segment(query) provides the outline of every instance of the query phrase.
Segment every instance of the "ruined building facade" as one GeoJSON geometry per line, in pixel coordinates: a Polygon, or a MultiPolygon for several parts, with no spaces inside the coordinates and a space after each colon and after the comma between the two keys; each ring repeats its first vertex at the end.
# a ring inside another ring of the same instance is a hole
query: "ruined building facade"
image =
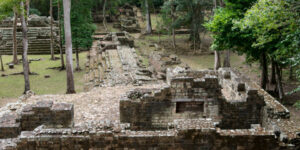
{"type": "Polygon", "coordinates": [[[157,89],[137,89],[129,92],[121,98],[119,112],[121,117],[111,123],[103,123],[73,126],[74,109],[72,104],[59,103],[57,104],[50,101],[42,101],[33,105],[27,105],[11,112],[2,112],[0,120],[0,145],[2,149],[115,149],[181,149],[218,150],[286,150],[299,149],[299,135],[298,131],[287,130],[285,123],[288,123],[290,113],[286,108],[254,83],[243,77],[236,71],[229,69],[194,71],[177,68],[173,70],[169,69],[167,73],[167,85],[157,89]]]}

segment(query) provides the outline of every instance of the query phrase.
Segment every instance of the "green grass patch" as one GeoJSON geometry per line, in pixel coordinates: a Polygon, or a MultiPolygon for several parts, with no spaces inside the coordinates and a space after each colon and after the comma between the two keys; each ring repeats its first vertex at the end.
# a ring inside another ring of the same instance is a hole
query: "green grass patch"
{"type": "MultiPolygon", "coordinates": [[[[207,55],[192,55],[194,56],[188,55],[179,55],[179,57],[183,62],[187,64],[193,69],[197,70],[202,69],[206,69],[210,68],[213,69],[214,67],[214,55],[210,54],[212,55],[205,54],[207,55]]],[[[243,62],[242,61],[240,57],[241,56],[235,55],[237,54],[232,54],[231,57],[231,66],[234,67],[240,67],[243,62]]]]}
{"type": "MultiPolygon", "coordinates": [[[[30,71],[40,75],[30,75],[30,80],[31,88],[35,93],[39,95],[46,94],[62,94],[66,92],[66,72],[64,71],[55,70],[46,68],[53,67],[60,67],[60,60],[51,61],[49,55],[29,55],[29,59],[42,59],[39,61],[32,61],[30,64],[30,71]],[[44,78],[45,75],[50,75],[50,78],[44,78]]],[[[24,75],[10,75],[9,74],[21,72],[24,70],[21,62],[20,64],[16,65],[14,69],[9,69],[7,65],[5,65],[5,72],[0,71],[0,75],[3,74],[9,75],[5,77],[0,77],[0,98],[15,98],[20,96],[24,91],[24,75]]],[[[84,78],[83,78],[85,71],[79,72],[74,72],[74,76],[76,92],[82,92],[84,85],[84,78]]],[[[84,68],[84,64],[86,61],[86,52],[82,52],[84,53],[80,53],[80,65],[83,70],[84,68]]],[[[4,55],[3,58],[4,64],[8,63],[12,61],[12,56],[8,56],[4,55]]],[[[77,67],[75,61],[73,61],[73,68],[77,67]]],[[[18,58],[22,58],[19,55],[18,58]]],[[[75,58],[75,55],[72,57],[75,58]]],[[[58,55],[55,57],[59,57],[58,55]]]]}

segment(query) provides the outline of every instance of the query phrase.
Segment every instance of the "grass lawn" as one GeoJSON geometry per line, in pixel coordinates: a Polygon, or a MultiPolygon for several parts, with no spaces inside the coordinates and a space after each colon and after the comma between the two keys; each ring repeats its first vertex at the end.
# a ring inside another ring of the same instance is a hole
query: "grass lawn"
{"type": "MultiPolygon", "coordinates": [[[[30,80],[31,88],[35,93],[39,95],[46,94],[62,94],[66,92],[66,72],[64,71],[55,70],[46,68],[53,67],[60,67],[60,60],[52,61],[50,59],[50,55],[29,55],[29,59],[42,59],[39,61],[32,61],[30,64],[30,68],[31,72],[37,73],[39,75],[30,75],[30,80]],[[44,78],[45,75],[50,75],[50,78],[44,78]]],[[[5,72],[0,71],[0,75],[5,74],[10,76],[2,77],[0,76],[0,99],[5,98],[16,98],[22,95],[24,91],[24,75],[10,75],[9,74],[21,72],[23,71],[22,62],[13,69],[8,69],[8,65],[5,65],[5,72]]],[[[84,69],[80,72],[74,72],[75,79],[75,84],[76,92],[83,92],[84,79],[83,77],[85,72],[84,69]]],[[[84,64],[86,61],[86,52],[82,52],[84,53],[80,53],[80,65],[82,70],[84,68],[84,64]]],[[[4,55],[3,58],[4,64],[8,63],[12,61],[12,56],[8,56],[4,55]]],[[[76,65],[75,61],[73,61],[74,69],[76,65]]],[[[18,56],[19,60],[22,56],[18,56]]],[[[59,58],[59,55],[55,56],[59,58]]],[[[72,57],[75,58],[75,56],[72,57]]]]}

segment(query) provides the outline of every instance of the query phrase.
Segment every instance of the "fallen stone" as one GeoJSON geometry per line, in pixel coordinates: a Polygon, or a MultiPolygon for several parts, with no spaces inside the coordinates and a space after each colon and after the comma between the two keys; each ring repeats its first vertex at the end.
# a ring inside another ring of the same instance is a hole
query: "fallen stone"
{"type": "Polygon", "coordinates": [[[15,64],[11,63],[7,65],[9,66],[9,69],[14,69],[14,65],[15,64]]]}

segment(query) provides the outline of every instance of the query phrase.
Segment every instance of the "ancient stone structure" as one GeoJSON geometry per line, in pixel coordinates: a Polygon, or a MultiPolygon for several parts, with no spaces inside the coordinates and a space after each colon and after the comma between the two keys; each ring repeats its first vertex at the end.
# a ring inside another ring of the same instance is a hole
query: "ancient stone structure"
{"type": "MultiPolygon", "coordinates": [[[[183,65],[185,64],[181,64],[181,60],[174,54],[167,54],[164,52],[160,51],[153,51],[149,56],[150,71],[151,71],[156,78],[161,79],[166,79],[166,76],[167,68],[171,68],[179,65],[183,65]]],[[[157,46],[155,46],[157,50],[159,49],[159,46],[155,45],[157,46]]]]}
{"type": "Polygon", "coordinates": [[[28,105],[22,106],[20,110],[9,109],[12,111],[1,112],[0,123],[0,137],[1,139],[17,137],[22,131],[31,131],[41,125],[45,125],[49,127],[64,128],[73,127],[73,118],[74,112],[72,104],[59,103],[55,104],[51,101],[41,101],[34,105],[28,105]]]}
{"type": "MultiPolygon", "coordinates": [[[[28,37],[29,47],[28,53],[31,54],[50,54],[50,34],[51,36],[50,27],[50,19],[46,17],[42,17],[34,15],[31,15],[28,19],[28,37]]],[[[12,54],[13,46],[13,18],[8,18],[0,22],[0,53],[3,54],[11,55],[12,54]]],[[[21,26],[20,19],[18,21],[17,32],[18,54],[22,54],[23,49],[22,46],[22,30],[21,26]]],[[[57,26],[58,26],[57,22],[54,22],[53,33],[54,31],[54,47],[55,53],[59,53],[59,45],[58,41],[59,39],[58,30],[59,30],[57,26]]]]}
{"type": "Polygon", "coordinates": [[[50,101],[44,101],[31,105],[22,105],[17,108],[9,107],[9,111],[0,113],[0,149],[21,150],[44,149],[156,149],[189,150],[193,149],[208,150],[225,150],[229,149],[238,150],[299,150],[300,140],[299,130],[287,130],[291,124],[289,122],[290,113],[285,107],[264,91],[234,70],[223,68],[217,71],[210,70],[194,71],[181,68],[167,70],[167,84],[163,87],[156,89],[138,89],[128,92],[120,101],[119,113],[121,117],[117,120],[106,120],[73,126],[73,104],[54,104],[50,101]]]}
{"type": "Polygon", "coordinates": [[[126,32],[122,32],[118,33],[99,34],[95,35],[96,40],[97,39],[94,43],[91,51],[88,56],[88,61],[86,64],[86,86],[88,90],[90,87],[97,86],[101,85],[102,86],[106,85],[111,86],[119,84],[129,84],[127,83],[141,84],[144,82],[152,81],[151,72],[141,64],[135,50],[134,46],[134,42],[131,36],[126,32]]]}
{"type": "Polygon", "coordinates": [[[136,19],[137,13],[137,9],[139,8],[131,6],[127,4],[128,5],[125,5],[119,9],[120,13],[118,16],[119,23],[115,23],[114,26],[115,28],[119,28],[123,31],[126,31],[130,33],[140,33],[141,31],[141,29],[138,22],[137,17],[136,19]]]}

